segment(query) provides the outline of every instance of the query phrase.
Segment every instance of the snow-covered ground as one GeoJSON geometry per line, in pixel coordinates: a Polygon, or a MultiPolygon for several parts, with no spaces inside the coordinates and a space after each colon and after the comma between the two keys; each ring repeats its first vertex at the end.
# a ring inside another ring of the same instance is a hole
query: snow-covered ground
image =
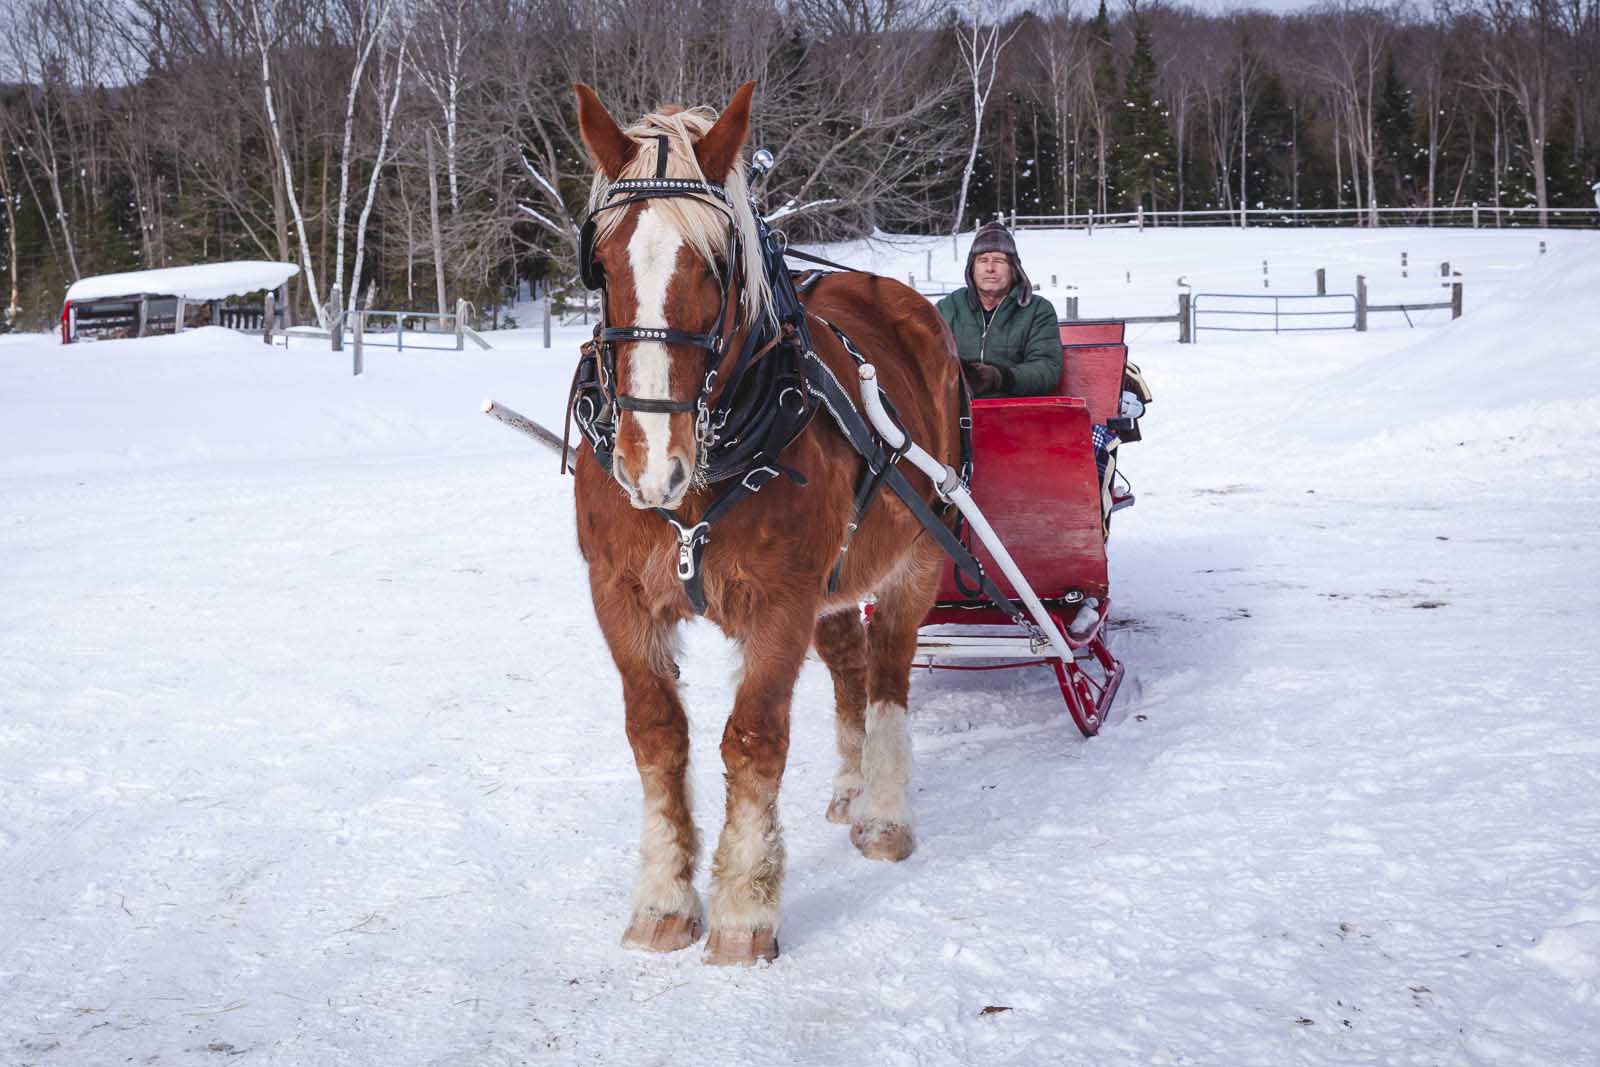
{"type": "MultiPolygon", "coordinates": [[[[802,674],[782,810],[789,850],[782,957],[771,967],[729,971],[620,949],[635,861],[638,787],[622,725],[619,685],[592,621],[564,482],[551,456],[477,412],[486,395],[557,425],[579,328],[542,350],[537,328],[491,334],[496,352],[368,352],[366,375],[310,341],[275,350],[222,331],[60,348],[51,337],[0,337],[0,1064],[359,1064],[682,1063],[1591,1063],[1600,1039],[1600,559],[1600,236],[1578,233],[1311,230],[1022,235],[1029,269],[1080,287],[1084,315],[1166,309],[1179,273],[1200,289],[1242,285],[1265,257],[1286,292],[1365,271],[1377,300],[1437,291],[1440,259],[1467,277],[1467,317],[1410,328],[1387,316],[1369,334],[1217,335],[1179,347],[1169,325],[1129,330],[1157,400],[1122,460],[1140,503],[1118,517],[1111,544],[1116,648],[1131,672],[1108,728],[1084,742],[1066,719],[1047,671],[914,678],[918,852],[901,866],[868,863],[823,816],[833,769],[831,689],[819,664],[802,674]]],[[[685,675],[694,724],[697,817],[714,834],[723,804],[717,742],[731,695],[732,649],[704,624],[689,628],[685,675]]],[[[942,251],[946,281],[960,276],[947,241],[829,249],[903,276],[942,251]]]]}

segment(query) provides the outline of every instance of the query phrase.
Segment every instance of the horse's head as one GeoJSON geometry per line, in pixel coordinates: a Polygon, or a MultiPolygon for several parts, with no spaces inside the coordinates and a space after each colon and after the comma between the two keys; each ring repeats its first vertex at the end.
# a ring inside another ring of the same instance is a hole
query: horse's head
{"type": "Polygon", "coordinates": [[[754,82],[745,84],[719,116],[703,108],[652,113],[623,131],[588,86],[577,85],[580,132],[597,170],[581,267],[589,284],[604,287],[603,343],[609,345],[616,425],[612,472],[635,508],[676,508],[691,488],[703,459],[705,405],[729,354],[727,344],[741,326],[766,313],[768,297],[739,155],[748,135],[754,82]],[[725,191],[726,200],[695,187],[704,182],[725,191]],[[739,265],[755,264],[747,279],[739,265]]]}

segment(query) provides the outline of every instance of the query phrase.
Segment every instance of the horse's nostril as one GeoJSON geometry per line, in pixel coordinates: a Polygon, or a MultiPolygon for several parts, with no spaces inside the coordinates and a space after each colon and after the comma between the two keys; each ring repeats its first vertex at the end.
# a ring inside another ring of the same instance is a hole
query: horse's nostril
{"type": "Polygon", "coordinates": [[[632,491],[636,486],[633,479],[629,476],[625,466],[618,457],[613,463],[613,473],[616,481],[626,490],[632,491]]]}
{"type": "Polygon", "coordinates": [[[675,496],[688,480],[689,475],[686,465],[679,459],[674,457],[670,460],[671,468],[667,486],[668,496],[675,496]]]}

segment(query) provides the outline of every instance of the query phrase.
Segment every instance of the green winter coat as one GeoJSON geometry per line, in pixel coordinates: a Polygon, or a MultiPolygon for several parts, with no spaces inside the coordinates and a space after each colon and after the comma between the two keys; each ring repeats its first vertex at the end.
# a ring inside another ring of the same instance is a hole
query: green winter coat
{"type": "Polygon", "coordinates": [[[1006,394],[1018,396],[1051,394],[1057,390],[1062,368],[1062,350],[1055,312],[1049,301],[1035,294],[1024,308],[1017,303],[1017,286],[996,307],[992,320],[986,324],[981,310],[973,310],[965,288],[945,296],[936,307],[953,332],[962,361],[989,362],[1011,373],[1014,379],[1005,390],[1006,394]]]}

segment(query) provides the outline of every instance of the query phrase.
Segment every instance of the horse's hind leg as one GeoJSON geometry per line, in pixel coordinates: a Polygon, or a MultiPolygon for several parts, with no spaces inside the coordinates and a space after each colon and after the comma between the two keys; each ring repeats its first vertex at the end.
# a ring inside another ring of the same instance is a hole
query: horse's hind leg
{"type": "Polygon", "coordinates": [[[907,717],[909,678],[919,628],[935,600],[941,556],[935,550],[919,550],[878,592],[869,630],[869,701],[865,715],[865,735],[861,756],[862,790],[850,806],[851,840],[866,858],[901,861],[914,851],[913,821],[909,801],[912,753],[907,717]]]}
{"type": "Polygon", "coordinates": [[[627,731],[643,789],[639,876],[635,886],[632,918],[623,938],[624,946],[660,952],[675,951],[692,945],[702,936],[703,908],[692,883],[700,845],[693,821],[687,774],[689,748],[688,723],[677,689],[674,627],[629,606],[629,610],[596,611],[622,677],[627,731]]]}
{"type": "Polygon", "coordinates": [[[860,793],[864,782],[861,771],[862,748],[865,734],[864,719],[867,702],[868,669],[866,633],[857,607],[853,604],[846,610],[824,616],[816,623],[813,643],[832,676],[836,703],[836,741],[841,763],[833,782],[833,790],[826,816],[831,823],[850,823],[850,805],[860,793]]]}

